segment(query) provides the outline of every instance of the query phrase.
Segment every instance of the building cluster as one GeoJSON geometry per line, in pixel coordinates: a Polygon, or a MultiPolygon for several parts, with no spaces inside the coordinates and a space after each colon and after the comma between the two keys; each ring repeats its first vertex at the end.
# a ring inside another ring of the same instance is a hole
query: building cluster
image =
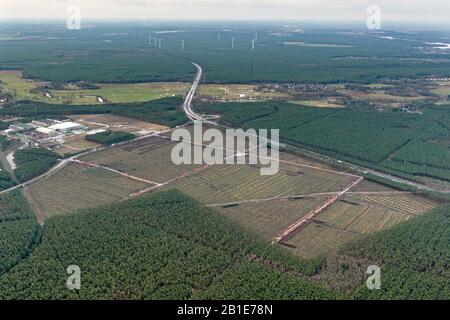
{"type": "Polygon", "coordinates": [[[33,145],[37,145],[41,146],[50,147],[64,143],[66,138],[69,136],[80,134],[86,134],[87,127],[86,127],[81,124],[68,120],[64,121],[51,119],[39,119],[41,120],[36,120],[26,123],[14,123],[10,125],[8,129],[2,131],[2,133],[12,138],[17,138],[24,139],[33,145]]]}

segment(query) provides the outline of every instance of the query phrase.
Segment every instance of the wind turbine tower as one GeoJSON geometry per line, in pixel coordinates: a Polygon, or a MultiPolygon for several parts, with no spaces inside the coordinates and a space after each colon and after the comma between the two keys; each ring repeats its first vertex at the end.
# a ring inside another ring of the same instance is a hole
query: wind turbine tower
{"type": "Polygon", "coordinates": [[[254,41],[257,42],[258,40],[258,34],[259,33],[255,32],[254,41]]]}
{"type": "Polygon", "coordinates": [[[154,41],[154,46],[156,49],[157,45],[157,39],[155,36],[154,41]]]}
{"type": "Polygon", "coordinates": [[[231,47],[234,51],[235,45],[235,38],[233,38],[235,37],[231,38],[231,47]]]}
{"type": "Polygon", "coordinates": [[[185,49],[185,40],[182,40],[182,51],[186,50],[185,49]]]}
{"type": "Polygon", "coordinates": [[[252,52],[256,51],[255,50],[255,41],[257,40],[253,39],[252,40],[252,52]]]}
{"type": "Polygon", "coordinates": [[[162,39],[157,39],[159,40],[159,43],[158,46],[160,50],[162,47],[162,39]]]}

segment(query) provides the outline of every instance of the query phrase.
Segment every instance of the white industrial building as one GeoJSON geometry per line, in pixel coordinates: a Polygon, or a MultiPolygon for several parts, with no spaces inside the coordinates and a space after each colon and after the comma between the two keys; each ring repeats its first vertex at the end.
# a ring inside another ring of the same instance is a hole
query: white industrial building
{"type": "Polygon", "coordinates": [[[67,121],[69,122],[64,122],[52,125],[53,126],[48,127],[49,129],[64,133],[71,131],[83,129],[85,128],[84,126],[78,123],[67,121]]]}
{"type": "Polygon", "coordinates": [[[56,132],[56,131],[52,129],[44,127],[37,127],[35,131],[40,133],[49,135],[57,133],[56,132]]]}

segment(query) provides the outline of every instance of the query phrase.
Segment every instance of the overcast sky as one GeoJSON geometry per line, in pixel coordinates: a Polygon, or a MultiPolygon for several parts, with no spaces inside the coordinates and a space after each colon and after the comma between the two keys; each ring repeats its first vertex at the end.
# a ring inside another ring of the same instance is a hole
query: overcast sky
{"type": "Polygon", "coordinates": [[[365,21],[367,16],[366,11],[368,6],[375,4],[381,8],[383,21],[397,22],[414,21],[432,23],[448,23],[450,15],[450,0],[0,0],[0,20],[11,19],[31,19],[35,20],[52,19],[66,19],[67,15],[66,10],[69,5],[80,5],[83,19],[152,19],[175,20],[316,20],[328,20],[365,21]]]}

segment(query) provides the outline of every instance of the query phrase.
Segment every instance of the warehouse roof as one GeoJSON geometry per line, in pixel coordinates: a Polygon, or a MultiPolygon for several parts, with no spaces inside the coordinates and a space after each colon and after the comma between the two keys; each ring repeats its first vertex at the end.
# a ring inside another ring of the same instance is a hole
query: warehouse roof
{"type": "Polygon", "coordinates": [[[70,129],[79,128],[83,126],[79,124],[74,122],[63,122],[50,126],[49,128],[53,130],[66,130],[70,129]]]}

